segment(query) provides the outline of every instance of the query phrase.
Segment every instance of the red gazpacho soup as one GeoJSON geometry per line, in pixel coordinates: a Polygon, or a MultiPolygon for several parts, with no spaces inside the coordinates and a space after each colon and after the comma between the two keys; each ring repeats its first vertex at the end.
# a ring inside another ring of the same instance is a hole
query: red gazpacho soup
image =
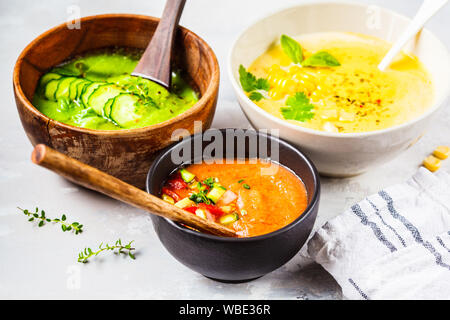
{"type": "Polygon", "coordinates": [[[162,189],[162,199],[197,216],[223,224],[235,230],[239,237],[250,237],[266,234],[282,228],[297,219],[306,209],[308,201],[307,191],[301,179],[288,169],[276,163],[262,160],[245,160],[228,163],[224,159],[223,163],[210,163],[193,164],[178,170],[169,177],[162,189]],[[271,172],[263,171],[271,166],[271,172]]]}

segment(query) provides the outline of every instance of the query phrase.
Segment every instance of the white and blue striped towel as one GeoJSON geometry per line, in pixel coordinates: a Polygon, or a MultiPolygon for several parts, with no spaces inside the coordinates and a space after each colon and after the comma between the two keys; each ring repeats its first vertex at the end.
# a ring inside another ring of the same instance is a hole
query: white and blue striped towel
{"type": "Polygon", "coordinates": [[[308,244],[308,254],[331,274],[341,286],[344,296],[349,299],[450,299],[450,175],[443,170],[435,175],[422,167],[410,180],[405,183],[390,187],[365,199],[340,215],[329,221],[317,231],[308,244]]]}

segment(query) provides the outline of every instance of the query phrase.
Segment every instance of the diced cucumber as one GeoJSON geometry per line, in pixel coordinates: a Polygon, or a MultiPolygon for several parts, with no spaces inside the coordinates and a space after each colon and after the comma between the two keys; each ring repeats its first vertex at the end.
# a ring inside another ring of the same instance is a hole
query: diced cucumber
{"type": "Polygon", "coordinates": [[[50,80],[47,84],[45,88],[45,92],[44,93],[45,97],[49,100],[55,100],[55,93],[60,83],[61,82],[57,79],[53,79],[55,80],[50,80]]]}
{"type": "Polygon", "coordinates": [[[71,83],[69,87],[69,99],[71,100],[75,100],[77,97],[78,90],[78,86],[79,84],[84,82],[84,79],[79,78],[71,82],[71,83]]]}
{"type": "Polygon", "coordinates": [[[239,215],[236,213],[231,213],[233,214],[229,214],[222,216],[219,220],[219,222],[224,225],[228,225],[237,221],[238,219],[239,221],[239,215]]]}
{"type": "Polygon", "coordinates": [[[226,191],[226,187],[225,189],[223,186],[216,184],[214,184],[213,188],[210,190],[206,196],[209,199],[215,203],[221,198],[226,191]]]}
{"type": "Polygon", "coordinates": [[[104,115],[104,107],[106,103],[109,99],[114,98],[123,92],[121,89],[114,85],[103,85],[98,87],[90,96],[88,100],[88,105],[94,109],[98,115],[104,115]]]}
{"type": "Polygon", "coordinates": [[[174,204],[175,203],[174,199],[166,194],[163,194],[162,197],[163,200],[171,204],[174,204]]]}
{"type": "Polygon", "coordinates": [[[97,89],[103,83],[98,82],[94,82],[84,88],[84,90],[81,95],[81,97],[82,103],[86,106],[84,107],[89,107],[88,102],[89,97],[95,89],[97,89]]]}
{"type": "Polygon", "coordinates": [[[57,100],[64,97],[68,98],[69,96],[69,90],[70,84],[74,81],[78,79],[74,77],[67,77],[61,80],[57,80],[61,82],[60,83],[55,93],[55,100],[57,100]]]}
{"type": "Polygon", "coordinates": [[[176,206],[182,209],[185,208],[192,206],[196,205],[195,204],[193,201],[186,197],[175,203],[175,207],[176,206]]]}
{"type": "Polygon", "coordinates": [[[179,171],[183,180],[188,183],[192,181],[195,177],[195,175],[190,172],[189,171],[185,169],[182,169],[179,171]]]}
{"type": "Polygon", "coordinates": [[[111,107],[110,118],[118,124],[123,127],[128,127],[137,122],[141,117],[141,115],[137,114],[135,104],[138,102],[139,98],[133,95],[129,94],[121,94],[116,97],[111,107]]]}
{"type": "Polygon", "coordinates": [[[48,82],[52,80],[59,79],[63,76],[61,75],[56,73],[50,72],[42,76],[40,80],[40,84],[41,86],[45,86],[48,82]]]}

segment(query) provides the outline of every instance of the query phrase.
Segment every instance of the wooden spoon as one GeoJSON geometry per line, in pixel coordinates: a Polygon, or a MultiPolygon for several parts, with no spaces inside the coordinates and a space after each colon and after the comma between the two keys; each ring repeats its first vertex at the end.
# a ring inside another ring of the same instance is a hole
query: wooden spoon
{"type": "Polygon", "coordinates": [[[138,64],[131,75],[145,78],[157,83],[169,90],[171,85],[171,60],[175,37],[178,25],[186,0],[167,0],[161,19],[153,36],[138,64]]]}
{"type": "Polygon", "coordinates": [[[236,237],[236,233],[232,230],[220,224],[199,217],[194,214],[189,213],[154,196],[90,166],[80,162],[42,144],[38,144],[34,149],[31,158],[34,163],[51,170],[71,181],[90,189],[100,192],[113,198],[162,217],[164,217],[186,225],[204,232],[221,236],[236,237]]]}
{"type": "Polygon", "coordinates": [[[414,18],[410,24],[398,40],[397,40],[378,66],[379,70],[384,71],[391,63],[410,39],[414,37],[424,26],[426,22],[440,10],[449,0],[425,0],[414,18]]]}

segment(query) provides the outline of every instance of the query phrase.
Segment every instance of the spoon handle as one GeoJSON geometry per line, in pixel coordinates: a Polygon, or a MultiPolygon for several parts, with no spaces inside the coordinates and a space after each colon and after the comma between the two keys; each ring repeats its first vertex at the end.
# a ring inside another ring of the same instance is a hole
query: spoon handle
{"type": "Polygon", "coordinates": [[[80,162],[42,144],[38,144],[35,148],[32,154],[32,161],[37,164],[53,171],[71,181],[82,186],[97,191],[113,198],[149,212],[156,215],[167,218],[205,232],[221,236],[235,237],[236,233],[232,230],[220,224],[199,217],[194,214],[189,213],[154,196],[90,166],[80,162]]]}
{"type": "Polygon", "coordinates": [[[386,55],[381,62],[378,67],[381,71],[385,70],[399,53],[409,40],[415,36],[423,27],[427,21],[443,7],[449,0],[425,0],[420,8],[418,12],[410,24],[386,55]]]}
{"type": "Polygon", "coordinates": [[[135,69],[132,74],[134,76],[138,76],[152,80],[169,89],[171,84],[171,60],[175,37],[178,25],[186,0],[167,0],[163,13],[163,14],[152,38],[135,69]]]}

